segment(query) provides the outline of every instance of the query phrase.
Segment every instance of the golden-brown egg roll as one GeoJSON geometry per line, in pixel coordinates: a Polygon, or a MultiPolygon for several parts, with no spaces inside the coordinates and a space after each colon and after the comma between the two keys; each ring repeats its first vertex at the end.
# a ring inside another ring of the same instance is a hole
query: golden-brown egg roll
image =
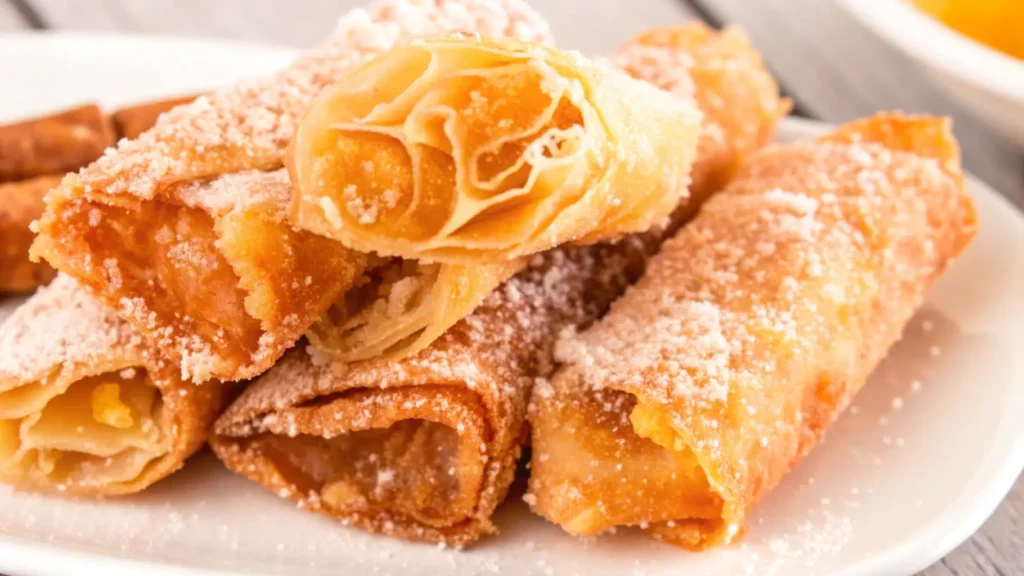
{"type": "Polygon", "coordinates": [[[66,172],[76,170],[101,156],[106,148],[114,144],[115,138],[109,119],[94,103],[82,106],[47,116],[0,126],[0,183],[54,174],[62,175],[66,172]]]}
{"type": "Polygon", "coordinates": [[[27,180],[0,184],[0,292],[29,292],[52,281],[55,271],[48,264],[31,262],[29,256],[29,250],[35,235],[30,229],[30,224],[43,212],[45,194],[60,182],[62,176],[38,176],[27,180]]]}
{"type": "Polygon", "coordinates": [[[566,365],[547,383],[537,386],[531,409],[533,453],[529,495],[536,511],[572,534],[589,535],[620,525],[639,525],[657,537],[687,549],[723,545],[740,535],[749,510],[815,445],[895,341],[933,283],[971,240],[977,229],[975,209],[965,186],[948,120],[882,115],[845,125],[817,141],[773,146],[751,157],[726,190],[706,203],[697,217],[661,248],[644,275],[592,329],[561,339],[555,357],[566,365]]]}
{"type": "Polygon", "coordinates": [[[530,9],[516,0],[383,0],[343,16],[335,36],[270,79],[242,83],[166,112],[152,129],[132,140],[126,140],[77,175],[69,176],[49,198],[32,252],[71,276],[147,334],[180,361],[184,374],[193,380],[250,378],[268,368],[360,276],[365,258],[362,254],[324,245],[310,233],[292,229],[278,218],[277,208],[263,210],[281,187],[250,181],[274,178],[300,115],[316,93],[341,73],[400,43],[421,36],[467,31],[486,36],[512,35],[527,40],[545,40],[548,26],[530,9]],[[189,247],[178,249],[159,241],[172,237],[150,233],[168,227],[189,247]],[[261,217],[251,218],[251,205],[258,204],[261,217]],[[135,243],[120,243],[121,236],[137,239],[135,243]]]}
{"type": "MultiPolygon", "coordinates": [[[[490,295],[477,310],[420,353],[398,361],[375,360],[345,365],[333,363],[317,349],[291,351],[276,367],[255,382],[219,420],[210,444],[230,469],[308,508],[337,518],[344,523],[382,533],[461,546],[496,530],[491,515],[507,492],[526,433],[524,403],[536,379],[549,376],[554,367],[551,360],[555,339],[562,330],[583,328],[601,314],[612,299],[641,272],[649,255],[655,252],[663,237],[659,232],[631,236],[617,244],[561,248],[533,258],[531,266],[490,295]]],[[[763,131],[770,134],[779,116],[757,113],[748,122],[764,122],[763,131]]],[[[768,94],[749,92],[759,99],[776,99],[772,110],[778,110],[778,92],[772,83],[768,94]]],[[[688,96],[690,89],[667,83],[660,86],[688,96]]],[[[753,110],[753,106],[737,106],[737,110],[753,110]]]]}
{"type": "Polygon", "coordinates": [[[687,193],[700,116],[692,102],[572,53],[515,41],[445,38],[412,43],[389,51],[343,76],[314,100],[299,127],[287,162],[296,186],[292,220],[297,226],[340,241],[350,248],[406,258],[460,264],[488,264],[526,256],[567,242],[590,243],[615,239],[661,225],[687,193]]]}
{"type": "Polygon", "coordinates": [[[181,381],[177,366],[166,360],[133,327],[79,288],[73,279],[60,275],[49,287],[43,288],[0,325],[0,481],[20,488],[96,497],[136,493],[180,468],[186,459],[204,444],[212,422],[228,401],[228,386],[215,381],[197,385],[181,381]]]}

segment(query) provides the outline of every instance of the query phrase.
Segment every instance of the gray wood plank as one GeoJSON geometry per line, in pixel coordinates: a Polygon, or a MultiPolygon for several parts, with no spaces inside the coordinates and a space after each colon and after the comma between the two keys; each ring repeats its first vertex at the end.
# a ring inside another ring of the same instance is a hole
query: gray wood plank
{"type": "MultiPolygon", "coordinates": [[[[366,4],[365,0],[304,0],[300,3],[277,0],[221,0],[214,2],[202,0],[94,0],[87,2],[77,0],[30,0],[42,17],[54,28],[133,31],[152,33],[193,35],[268,42],[300,47],[310,46],[329,32],[340,14],[353,7],[366,4]]],[[[645,29],[695,17],[679,0],[648,0],[627,5],[618,0],[592,0],[586,3],[575,0],[556,0],[537,4],[548,17],[561,44],[588,53],[607,52],[632,35],[645,29]]]]}
{"type": "Polygon", "coordinates": [[[29,28],[29,27],[10,0],[0,0],[0,31],[6,31],[21,30],[29,28]]]}
{"type": "Polygon", "coordinates": [[[875,36],[834,3],[815,0],[701,0],[704,6],[723,20],[736,23],[746,29],[784,83],[808,110],[823,120],[838,122],[888,109],[951,115],[955,121],[955,130],[962,146],[966,167],[1009,198],[1019,207],[1024,208],[1024,161],[1019,151],[949,100],[929,82],[917,65],[875,36]]]}

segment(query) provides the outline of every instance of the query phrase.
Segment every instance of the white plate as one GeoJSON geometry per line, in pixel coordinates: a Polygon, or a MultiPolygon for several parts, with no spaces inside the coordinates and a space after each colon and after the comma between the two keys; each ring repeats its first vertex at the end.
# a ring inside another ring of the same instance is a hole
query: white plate
{"type": "MultiPolygon", "coordinates": [[[[994,191],[972,179],[982,225],[976,242],[938,285],[902,339],[825,441],[757,508],[744,544],[725,550],[690,555],[630,531],[584,541],[572,539],[530,513],[516,496],[498,512],[502,534],[462,553],[369,535],[302,511],[221,468],[209,454],[200,455],[180,473],[138,497],[102,502],[72,501],[0,491],[0,572],[12,574],[382,574],[587,574],[823,574],[866,575],[912,573],[936,561],[975,531],[1008,491],[1024,465],[1024,438],[1018,418],[1024,411],[1024,358],[1019,349],[1024,333],[1024,218],[994,191]]],[[[93,98],[112,104],[201,89],[282,64],[289,52],[259,46],[136,37],[47,35],[0,37],[0,111],[12,118],[93,98]]],[[[824,127],[806,122],[786,121],[782,139],[809,137],[824,127]]]]}

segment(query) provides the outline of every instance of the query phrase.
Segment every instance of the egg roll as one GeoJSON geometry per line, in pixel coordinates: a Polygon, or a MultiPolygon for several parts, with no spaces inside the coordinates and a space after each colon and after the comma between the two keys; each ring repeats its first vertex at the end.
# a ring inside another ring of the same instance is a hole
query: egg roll
{"type": "MultiPolygon", "coordinates": [[[[496,530],[491,514],[507,493],[526,434],[525,403],[535,381],[551,376],[554,340],[565,328],[582,329],[603,313],[610,302],[641,273],[649,256],[657,250],[666,233],[660,229],[610,244],[562,247],[530,258],[530,266],[486,297],[478,309],[418,354],[396,361],[375,360],[346,364],[336,363],[316,346],[290,351],[275,368],[260,378],[219,419],[210,445],[230,469],[307,508],[336,518],[345,524],[400,537],[464,546],[496,530]]],[[[690,85],[664,81],[657,84],[680,97],[690,97],[692,90],[723,90],[721,84],[690,85]]],[[[773,83],[756,83],[769,93],[734,91],[738,99],[743,93],[774,104],[767,108],[778,110],[778,92],[773,83]]],[[[764,122],[763,130],[770,135],[779,117],[772,113],[752,114],[747,123],[764,122]]],[[[633,62],[656,78],[676,78],[668,69],[657,73],[655,62],[633,62]]],[[[731,141],[731,123],[722,128],[726,141],[741,142],[746,130],[731,141]]],[[[662,60],[662,65],[675,67],[681,58],[662,60]]],[[[759,109],[737,103],[736,110],[759,109]]],[[[748,150],[741,144],[722,149],[748,150]]],[[[619,60],[623,66],[633,57],[626,55],[619,60]]]]}
{"type": "Polygon", "coordinates": [[[79,280],[81,285],[118,311],[180,362],[184,377],[197,381],[247,379],[269,368],[347,289],[355,286],[365,267],[365,256],[285,223],[278,208],[279,191],[288,178],[280,173],[284,151],[300,116],[316,92],[345,71],[400,43],[420,36],[469,31],[485,36],[506,35],[542,40],[548,37],[547,26],[532,10],[515,0],[384,0],[346,14],[333,37],[269,79],[244,82],[163,113],[155,126],[135,139],[124,141],[78,174],[67,177],[49,198],[32,253],[79,280]]]}
{"type": "Polygon", "coordinates": [[[296,187],[291,220],[297,226],[337,240],[350,248],[398,257],[464,265],[494,263],[526,256],[569,242],[581,244],[612,240],[660,226],[686,195],[696,146],[700,115],[693,103],[575,54],[517,41],[446,38],[415,42],[389,51],[342,76],[314,100],[297,130],[287,163],[296,187]]]}
{"type": "Polygon", "coordinates": [[[564,248],[531,257],[529,266],[489,295],[474,313],[461,321],[422,352],[396,362],[380,359],[344,364],[309,355],[302,345],[290,350],[275,367],[252,383],[217,422],[209,444],[229,469],[308,509],[337,518],[341,523],[389,535],[461,547],[497,530],[491,515],[504,498],[513,479],[526,435],[525,408],[534,380],[550,372],[554,335],[567,327],[581,325],[596,317],[639,273],[654,243],[632,236],[616,245],[564,248]]]}
{"type": "Polygon", "coordinates": [[[55,272],[48,264],[32,262],[29,257],[29,250],[35,235],[30,229],[30,223],[42,213],[46,193],[60,182],[61,176],[47,176],[36,176],[27,180],[0,184],[0,292],[28,292],[51,281],[55,272]]]}
{"type": "Polygon", "coordinates": [[[0,325],[0,481],[23,489],[92,497],[115,496],[138,492],[179,469],[187,458],[204,444],[212,422],[228,401],[229,387],[214,380],[198,386],[181,380],[176,366],[147,343],[140,333],[80,288],[72,278],[60,274],[50,286],[43,288],[0,325]]]}
{"type": "Polygon", "coordinates": [[[152,101],[120,108],[111,114],[111,121],[118,138],[134,139],[155,125],[160,115],[180,105],[188,104],[197,98],[197,94],[156,101],[152,101]]]}
{"type": "Polygon", "coordinates": [[[698,549],[728,544],[739,536],[751,509],[816,444],[896,340],[932,285],[977,232],[976,212],[960,169],[958,149],[947,119],[890,114],[857,121],[815,141],[772,146],[751,157],[725,191],[708,200],[696,218],[664,245],[641,279],[590,330],[564,336],[556,346],[556,359],[564,365],[549,381],[536,387],[531,410],[533,452],[529,496],[535,511],[573,535],[591,535],[619,525],[640,526],[656,537],[683,548],[698,549]]]}
{"type": "Polygon", "coordinates": [[[26,179],[76,170],[100,157],[106,148],[114,144],[115,137],[108,118],[95,104],[88,104],[47,116],[0,126],[0,183],[26,179]]]}

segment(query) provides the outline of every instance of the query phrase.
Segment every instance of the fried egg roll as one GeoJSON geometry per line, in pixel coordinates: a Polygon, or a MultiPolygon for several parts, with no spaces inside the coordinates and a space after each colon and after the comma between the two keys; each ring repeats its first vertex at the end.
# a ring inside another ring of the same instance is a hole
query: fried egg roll
{"type": "Polygon", "coordinates": [[[388,52],[342,76],[314,100],[298,128],[288,164],[296,186],[292,220],[299,227],[335,239],[354,249],[403,258],[462,264],[488,264],[525,256],[569,242],[588,243],[616,239],[661,225],[687,193],[700,116],[692,102],[572,53],[515,41],[444,38],[411,43],[388,52]]]}
{"type": "MultiPolygon", "coordinates": [[[[608,60],[608,64],[681,98],[696,102],[703,116],[688,198],[673,212],[667,233],[692,216],[699,204],[731,178],[743,157],[768,143],[780,118],[789,110],[789,100],[779,99],[778,86],[764,67],[762,59],[741,31],[732,28],[717,33],[698,21],[647,32],[630,41],[608,60]]],[[[398,358],[418,352],[478,305],[487,294],[521,267],[517,261],[483,265],[436,264],[396,258],[378,266],[358,288],[349,291],[308,333],[312,345],[335,360],[347,362],[380,356],[398,358]]]]}
{"type": "Polygon", "coordinates": [[[276,194],[277,184],[248,186],[251,180],[277,179],[285,148],[303,111],[317,92],[339,75],[397,44],[422,36],[467,31],[486,36],[512,35],[527,40],[545,40],[548,26],[531,10],[516,0],[381,0],[366,10],[357,9],[344,16],[334,37],[270,79],[242,83],[164,113],[154,127],[134,140],[124,140],[96,162],[66,179],[49,198],[32,252],[71,276],[155,340],[179,361],[186,378],[233,380],[249,378],[269,368],[347,289],[355,286],[365,266],[365,256],[286,225],[274,209],[262,214],[267,218],[250,218],[252,205],[266,206],[265,197],[276,194]],[[119,242],[119,235],[139,239],[137,244],[119,242]],[[151,231],[167,228],[175,234],[152,235],[151,231]],[[173,249],[184,242],[189,248],[173,249]]]}
{"type": "Polygon", "coordinates": [[[787,471],[813,448],[894,343],[932,285],[974,236],[977,226],[975,210],[961,174],[958,149],[946,119],[881,115],[842,126],[817,141],[772,146],[750,158],[726,190],[706,203],[697,217],[661,248],[644,275],[593,328],[562,338],[555,356],[565,366],[535,391],[531,412],[533,450],[530,498],[537,512],[572,534],[589,535],[620,525],[641,526],[656,537],[688,549],[725,545],[741,534],[750,509],[781,480],[787,471]]]}
{"type": "Polygon", "coordinates": [[[115,137],[108,118],[95,104],[89,104],[47,116],[0,126],[0,183],[54,174],[62,175],[66,172],[76,170],[100,157],[106,148],[114,144],[115,137]]]}
{"type": "Polygon", "coordinates": [[[39,176],[27,180],[0,184],[0,292],[28,292],[51,281],[55,272],[47,263],[33,263],[29,257],[29,250],[35,235],[30,229],[30,223],[43,212],[45,194],[60,182],[62,176],[39,176]]]}
{"type": "Polygon", "coordinates": [[[228,401],[228,386],[214,381],[199,386],[181,381],[177,367],[148,345],[139,332],[81,289],[71,278],[61,275],[48,287],[42,289],[17,310],[0,327],[0,481],[25,489],[97,497],[136,493],[180,468],[188,457],[204,444],[212,422],[228,401]]]}

